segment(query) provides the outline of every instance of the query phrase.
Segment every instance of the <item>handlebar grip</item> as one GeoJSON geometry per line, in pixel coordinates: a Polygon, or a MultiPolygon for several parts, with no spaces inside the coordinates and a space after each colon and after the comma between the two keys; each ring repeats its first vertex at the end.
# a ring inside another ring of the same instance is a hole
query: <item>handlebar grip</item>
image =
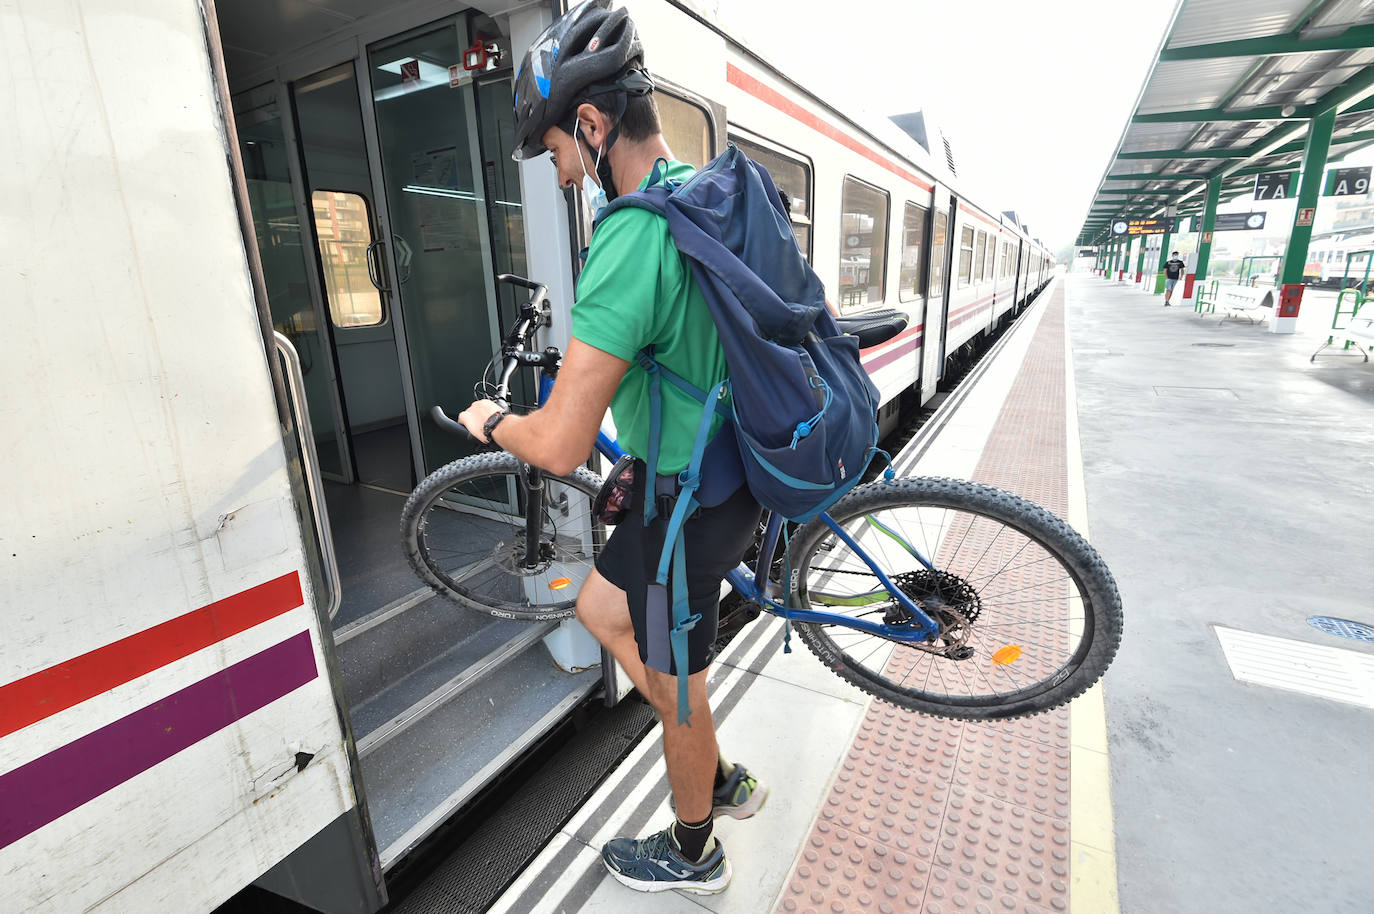
{"type": "Polygon", "coordinates": [[[504,282],[523,287],[532,291],[535,291],[544,287],[540,283],[512,274],[507,274],[503,273],[496,277],[497,282],[504,282]]]}
{"type": "Polygon", "coordinates": [[[477,442],[477,438],[470,433],[465,426],[448,416],[440,406],[435,404],[430,411],[430,416],[439,427],[469,440],[477,442]]]}

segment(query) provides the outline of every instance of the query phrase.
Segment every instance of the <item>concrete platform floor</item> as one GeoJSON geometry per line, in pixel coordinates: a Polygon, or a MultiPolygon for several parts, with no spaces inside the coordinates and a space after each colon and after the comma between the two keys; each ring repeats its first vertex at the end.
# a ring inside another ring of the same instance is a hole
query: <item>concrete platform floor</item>
{"type": "MultiPolygon", "coordinates": [[[[1274,336],[1265,327],[1196,316],[1189,308],[1161,308],[1161,298],[1087,275],[1067,276],[1068,315],[1092,540],[1116,573],[1126,609],[1126,635],[1105,687],[1121,910],[1129,914],[1161,912],[1370,912],[1374,906],[1369,860],[1374,837],[1374,709],[1235,679],[1215,626],[1278,636],[1275,665],[1311,644],[1354,654],[1342,658],[1374,677],[1374,646],[1325,634],[1304,621],[1317,614],[1374,623],[1374,365],[1350,353],[1307,359],[1325,337],[1321,320],[1304,321],[1300,335],[1274,336]]],[[[1336,672],[1334,663],[1312,658],[1296,665],[1292,685],[1309,685],[1336,672]]]]}

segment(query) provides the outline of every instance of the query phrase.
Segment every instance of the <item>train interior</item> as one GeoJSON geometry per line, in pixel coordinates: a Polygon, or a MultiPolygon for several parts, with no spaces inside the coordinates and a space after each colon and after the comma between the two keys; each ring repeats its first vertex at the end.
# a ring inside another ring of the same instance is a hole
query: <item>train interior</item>
{"type": "MultiPolygon", "coordinates": [[[[379,13],[373,0],[255,0],[218,4],[217,18],[272,322],[298,353],[304,379],[304,399],[326,494],[327,528],[339,572],[341,600],[333,622],[336,649],[377,847],[388,869],[601,684],[599,648],[575,623],[512,623],[469,612],[433,595],[408,567],[397,532],[402,505],[419,478],[469,451],[427,418],[432,405],[461,408],[468,401],[517,305],[512,293],[494,290],[497,272],[526,273],[521,190],[511,152],[512,83],[509,45],[498,24],[482,14],[428,2],[397,4],[379,13]]],[[[331,549],[321,542],[322,567],[331,549]]]]}

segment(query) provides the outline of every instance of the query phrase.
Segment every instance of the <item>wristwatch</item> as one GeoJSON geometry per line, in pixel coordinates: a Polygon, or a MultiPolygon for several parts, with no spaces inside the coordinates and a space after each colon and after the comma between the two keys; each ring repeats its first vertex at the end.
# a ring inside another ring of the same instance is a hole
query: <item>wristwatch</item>
{"type": "Polygon", "coordinates": [[[483,426],[483,435],[487,442],[494,444],[493,433],[498,424],[509,414],[509,409],[504,409],[491,415],[485,422],[483,426]]]}

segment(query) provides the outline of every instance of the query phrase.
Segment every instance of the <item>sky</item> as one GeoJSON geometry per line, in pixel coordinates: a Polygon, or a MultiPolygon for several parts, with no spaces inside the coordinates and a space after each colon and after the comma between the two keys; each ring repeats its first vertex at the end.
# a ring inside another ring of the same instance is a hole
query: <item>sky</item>
{"type": "Polygon", "coordinates": [[[1053,3],[1004,0],[905,0],[846,0],[821,4],[815,0],[697,0],[702,7],[715,6],[722,25],[748,35],[759,53],[846,111],[861,108],[882,116],[923,109],[950,139],[961,184],[975,201],[993,210],[1013,210],[1052,250],[1073,243],[1109,160],[1115,150],[1176,7],[1176,0],[1057,0],[1053,3]]]}

